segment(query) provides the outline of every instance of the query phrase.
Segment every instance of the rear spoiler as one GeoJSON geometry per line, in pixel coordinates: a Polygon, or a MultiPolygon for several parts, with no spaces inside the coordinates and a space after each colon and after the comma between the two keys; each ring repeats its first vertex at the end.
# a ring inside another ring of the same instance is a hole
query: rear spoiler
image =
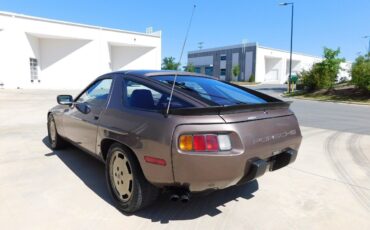
{"type": "Polygon", "coordinates": [[[288,109],[293,101],[279,101],[277,102],[272,102],[257,104],[247,104],[227,106],[218,106],[202,107],[204,108],[199,107],[171,109],[168,114],[177,115],[219,115],[237,113],[249,112],[269,110],[282,109],[288,109]]]}

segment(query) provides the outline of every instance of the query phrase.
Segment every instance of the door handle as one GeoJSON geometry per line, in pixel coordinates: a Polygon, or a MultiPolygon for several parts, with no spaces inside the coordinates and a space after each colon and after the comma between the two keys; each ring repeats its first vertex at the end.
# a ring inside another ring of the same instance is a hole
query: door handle
{"type": "Polygon", "coordinates": [[[98,120],[99,118],[99,116],[94,116],[94,120],[98,120]]]}

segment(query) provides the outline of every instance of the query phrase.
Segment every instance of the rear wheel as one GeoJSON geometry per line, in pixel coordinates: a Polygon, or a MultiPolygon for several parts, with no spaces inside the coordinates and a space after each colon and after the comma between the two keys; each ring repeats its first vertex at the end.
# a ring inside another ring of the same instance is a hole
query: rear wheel
{"type": "Polygon", "coordinates": [[[136,159],[128,149],[118,144],[113,144],[110,148],[107,156],[106,165],[106,177],[109,191],[113,199],[115,206],[121,211],[129,213],[134,212],[152,203],[158,197],[158,189],[151,184],[146,180],[136,159]]]}
{"type": "Polygon", "coordinates": [[[57,131],[55,122],[54,118],[52,114],[51,113],[48,117],[48,125],[47,123],[48,131],[48,138],[50,145],[52,149],[60,149],[64,147],[65,147],[66,143],[59,135],[57,131]]]}

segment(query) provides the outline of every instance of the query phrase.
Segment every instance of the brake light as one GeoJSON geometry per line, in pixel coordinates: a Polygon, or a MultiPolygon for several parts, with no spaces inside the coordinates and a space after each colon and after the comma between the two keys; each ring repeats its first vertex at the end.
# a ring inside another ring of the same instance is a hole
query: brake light
{"type": "Polygon", "coordinates": [[[207,149],[209,151],[217,151],[219,150],[219,146],[218,142],[217,135],[206,135],[207,149]]]}
{"type": "Polygon", "coordinates": [[[193,149],[196,151],[205,151],[206,149],[206,139],[204,135],[194,135],[193,138],[193,149]]]}
{"type": "Polygon", "coordinates": [[[179,139],[179,149],[183,151],[188,151],[203,152],[208,151],[213,152],[231,150],[231,143],[229,135],[225,134],[218,134],[220,135],[212,134],[197,134],[193,135],[181,135],[179,139]]]}

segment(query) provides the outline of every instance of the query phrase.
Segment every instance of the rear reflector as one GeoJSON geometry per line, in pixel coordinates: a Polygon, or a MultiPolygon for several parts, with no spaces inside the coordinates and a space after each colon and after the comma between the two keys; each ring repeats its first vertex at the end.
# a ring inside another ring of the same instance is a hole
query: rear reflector
{"type": "Polygon", "coordinates": [[[163,159],[153,157],[149,156],[144,156],[144,158],[145,162],[158,165],[165,166],[166,166],[166,161],[163,159]]]}

